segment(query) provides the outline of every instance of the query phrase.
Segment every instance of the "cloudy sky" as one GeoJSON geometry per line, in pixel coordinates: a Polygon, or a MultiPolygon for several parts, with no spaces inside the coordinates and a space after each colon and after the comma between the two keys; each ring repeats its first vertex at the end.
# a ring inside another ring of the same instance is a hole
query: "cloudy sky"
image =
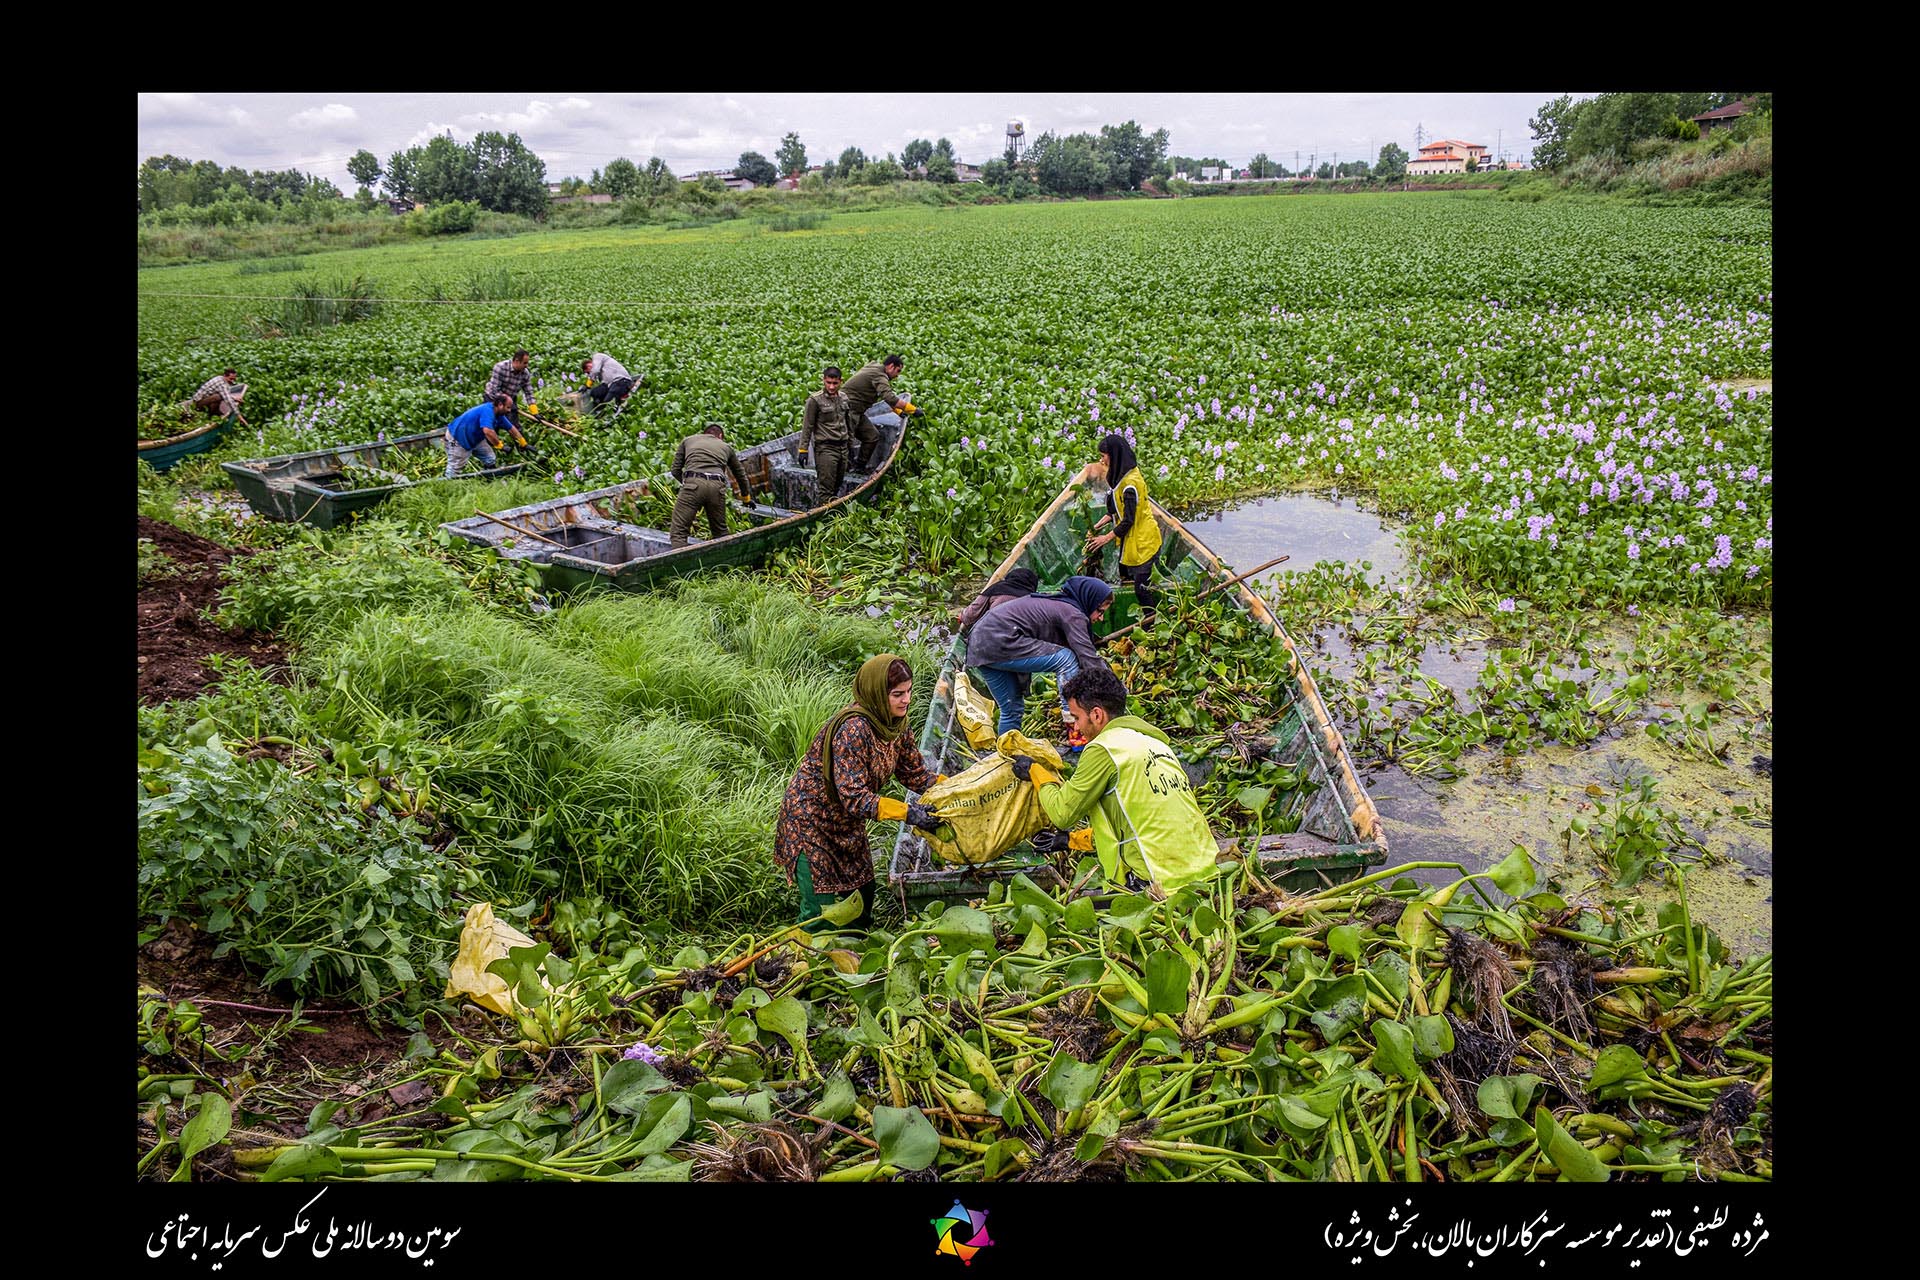
{"type": "Polygon", "coordinates": [[[677,172],[730,167],[744,150],[772,156],[785,132],[798,132],[815,164],[852,145],[878,157],[917,138],[950,137],[960,158],[977,164],[1002,152],[1008,120],[1023,120],[1029,141],[1044,131],[1075,132],[1133,119],[1149,130],[1167,128],[1173,154],[1220,157],[1240,166],[1261,151],[1292,169],[1316,154],[1321,160],[1371,158],[1390,140],[1413,153],[1415,128],[1424,125],[1426,135],[1501,146],[1514,159],[1530,154],[1529,116],[1558,92],[1483,94],[1318,94],[1006,93],[897,95],[708,93],[338,94],[139,93],[137,160],[167,153],[251,169],[298,168],[351,187],[346,161],[363,146],[380,157],[448,130],[461,142],[484,130],[515,132],[547,162],[549,179],[585,175],[620,155],[640,163],[657,154],[677,172]]]}

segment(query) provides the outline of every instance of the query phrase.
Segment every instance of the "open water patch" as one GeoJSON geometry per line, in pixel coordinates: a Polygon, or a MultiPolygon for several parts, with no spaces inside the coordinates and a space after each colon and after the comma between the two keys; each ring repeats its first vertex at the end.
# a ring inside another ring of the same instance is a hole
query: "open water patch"
{"type": "Polygon", "coordinates": [[[1397,525],[1363,509],[1351,495],[1275,494],[1213,509],[1197,508],[1189,514],[1177,513],[1182,522],[1226,564],[1241,572],[1285,553],[1290,560],[1249,579],[1258,585],[1289,571],[1303,572],[1320,563],[1370,564],[1369,575],[1396,584],[1406,571],[1408,558],[1397,525]]]}

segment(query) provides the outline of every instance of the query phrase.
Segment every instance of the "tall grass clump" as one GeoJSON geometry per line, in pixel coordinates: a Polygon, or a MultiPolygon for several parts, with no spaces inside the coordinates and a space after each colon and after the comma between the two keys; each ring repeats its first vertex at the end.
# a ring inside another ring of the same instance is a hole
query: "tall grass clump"
{"type": "Polygon", "coordinates": [[[401,490],[376,509],[372,519],[381,523],[391,522],[429,533],[443,524],[473,516],[476,505],[491,513],[548,500],[555,492],[550,476],[542,478],[518,473],[488,479],[481,488],[466,479],[452,481],[428,480],[401,490]]]}
{"type": "Polygon", "coordinates": [[[782,212],[767,221],[766,226],[770,232],[784,232],[813,229],[825,224],[828,216],[819,212],[803,211],[795,213],[782,212]]]}
{"type": "Polygon", "coordinates": [[[336,277],[325,281],[309,278],[290,284],[287,296],[278,299],[276,306],[264,313],[249,317],[248,323],[255,335],[264,338],[297,337],[337,325],[351,323],[370,318],[378,313],[380,302],[375,283],[361,274],[350,277],[336,277]]]}

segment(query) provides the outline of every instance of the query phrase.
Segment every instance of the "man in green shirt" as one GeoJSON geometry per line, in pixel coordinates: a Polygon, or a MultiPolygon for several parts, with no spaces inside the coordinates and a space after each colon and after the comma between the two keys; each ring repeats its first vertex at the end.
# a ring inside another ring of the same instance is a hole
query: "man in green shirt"
{"type": "Polygon", "coordinates": [[[725,428],[716,423],[707,425],[704,431],[683,439],[676,450],[671,469],[674,477],[680,484],[669,532],[670,546],[676,548],[687,545],[692,526],[699,512],[706,511],[709,538],[722,538],[728,533],[725,508],[727,472],[731,471],[744,501],[752,489],[734,450],[725,440],[725,428]]]}
{"type": "MultiPolygon", "coordinates": [[[[1063,781],[1050,769],[1026,756],[1014,757],[1015,775],[1035,784],[1042,808],[1056,828],[1070,828],[1083,817],[1091,818],[1091,830],[1074,832],[1064,840],[1068,849],[1096,852],[1108,880],[1137,879],[1151,882],[1157,897],[1213,874],[1218,848],[1195,800],[1185,771],[1163,732],[1126,712],[1128,692],[1110,669],[1089,666],[1067,681],[1063,690],[1078,727],[1089,740],[1070,779],[1063,781]]],[[[1036,848],[1059,848],[1057,834],[1052,842],[1035,837],[1036,848]]]]}
{"type": "Polygon", "coordinates": [[[840,390],[842,379],[841,370],[835,365],[824,369],[822,390],[811,395],[805,403],[803,432],[798,447],[799,462],[805,466],[811,454],[818,476],[818,503],[826,503],[838,495],[841,482],[850,469],[848,452],[850,437],[858,440],[863,448],[871,446],[878,438],[877,428],[864,417],[853,412],[847,396],[840,390]]]}
{"type": "MultiPolygon", "coordinates": [[[[902,425],[905,416],[917,412],[914,405],[893,390],[891,380],[900,376],[904,365],[903,356],[890,354],[881,359],[863,366],[844,384],[844,392],[855,420],[869,424],[869,429],[882,426],[897,427],[902,425]]],[[[866,446],[856,453],[852,465],[855,471],[863,470],[870,460],[865,455],[872,453],[870,441],[876,437],[863,434],[859,437],[866,446]]]]}

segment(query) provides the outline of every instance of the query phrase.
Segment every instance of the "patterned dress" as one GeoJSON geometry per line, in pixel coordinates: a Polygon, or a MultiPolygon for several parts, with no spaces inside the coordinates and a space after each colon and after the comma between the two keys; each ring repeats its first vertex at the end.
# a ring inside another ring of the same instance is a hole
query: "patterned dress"
{"type": "Polygon", "coordinates": [[[916,793],[932,785],[936,775],[928,769],[910,732],[905,732],[892,743],[881,742],[865,718],[854,715],[843,724],[833,742],[835,795],[827,790],[821,755],[826,726],[817,734],[786,793],[778,815],[773,856],[792,884],[797,856],[806,854],[815,891],[838,893],[863,888],[876,879],[866,826],[876,816],[878,795],[891,776],[916,793]]]}

